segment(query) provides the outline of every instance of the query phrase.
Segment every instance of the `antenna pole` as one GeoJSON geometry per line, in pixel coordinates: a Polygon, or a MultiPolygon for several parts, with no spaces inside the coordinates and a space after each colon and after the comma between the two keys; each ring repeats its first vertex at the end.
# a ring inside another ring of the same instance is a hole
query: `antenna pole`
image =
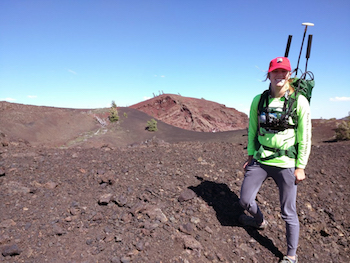
{"type": "Polygon", "coordinates": [[[289,35],[287,44],[284,57],[288,57],[289,53],[289,51],[292,39],[292,35],[289,35]]]}
{"type": "Polygon", "coordinates": [[[314,26],[314,24],[312,23],[303,23],[301,24],[305,26],[304,34],[303,37],[300,51],[298,59],[297,66],[295,72],[296,70],[296,75],[295,75],[296,77],[298,72],[299,66],[299,64],[302,51],[305,37],[307,31],[307,27],[310,26],[314,26]]]}
{"type": "Polygon", "coordinates": [[[305,72],[307,72],[308,59],[310,58],[311,47],[313,35],[309,35],[308,38],[308,44],[307,48],[306,59],[305,72]]]}

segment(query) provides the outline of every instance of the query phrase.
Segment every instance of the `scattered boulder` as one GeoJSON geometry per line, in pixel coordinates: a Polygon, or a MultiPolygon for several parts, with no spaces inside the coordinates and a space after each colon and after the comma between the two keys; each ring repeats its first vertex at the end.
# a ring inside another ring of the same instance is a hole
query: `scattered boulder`
{"type": "Polygon", "coordinates": [[[192,199],[196,197],[196,193],[192,190],[190,189],[186,189],[182,191],[178,199],[181,202],[187,201],[192,199]]]}
{"type": "Polygon", "coordinates": [[[8,256],[12,257],[15,256],[20,255],[22,251],[19,248],[17,244],[13,244],[11,245],[7,245],[1,248],[1,253],[4,257],[8,257],[8,256]]]}

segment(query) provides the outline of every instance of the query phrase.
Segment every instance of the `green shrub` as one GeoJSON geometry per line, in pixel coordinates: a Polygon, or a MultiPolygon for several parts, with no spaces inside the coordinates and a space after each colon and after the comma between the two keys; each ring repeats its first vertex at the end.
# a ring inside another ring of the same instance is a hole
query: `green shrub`
{"type": "Polygon", "coordinates": [[[110,122],[117,122],[119,119],[118,111],[117,110],[117,106],[115,102],[116,101],[112,101],[111,107],[110,109],[110,113],[108,119],[109,117],[110,122]]]}
{"type": "Polygon", "coordinates": [[[336,139],[337,141],[350,140],[350,120],[346,120],[348,121],[342,121],[342,122],[338,124],[337,128],[335,130],[336,135],[336,139]]]}
{"type": "Polygon", "coordinates": [[[156,132],[158,130],[157,125],[157,121],[154,119],[149,120],[151,121],[147,121],[146,131],[147,130],[152,132],[156,132]]]}

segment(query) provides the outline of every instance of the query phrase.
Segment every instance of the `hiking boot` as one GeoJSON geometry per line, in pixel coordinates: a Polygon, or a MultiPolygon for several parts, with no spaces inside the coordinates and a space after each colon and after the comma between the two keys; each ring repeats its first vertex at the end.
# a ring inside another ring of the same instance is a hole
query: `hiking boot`
{"type": "Polygon", "coordinates": [[[245,215],[247,214],[243,214],[239,217],[239,221],[242,225],[246,226],[250,226],[255,228],[259,230],[263,230],[267,227],[268,223],[266,220],[262,220],[264,221],[260,224],[258,224],[254,218],[250,216],[245,215]]]}
{"type": "Polygon", "coordinates": [[[295,260],[296,261],[294,261],[288,257],[286,256],[284,256],[282,260],[281,259],[280,263],[298,263],[298,258],[297,255],[295,260]]]}

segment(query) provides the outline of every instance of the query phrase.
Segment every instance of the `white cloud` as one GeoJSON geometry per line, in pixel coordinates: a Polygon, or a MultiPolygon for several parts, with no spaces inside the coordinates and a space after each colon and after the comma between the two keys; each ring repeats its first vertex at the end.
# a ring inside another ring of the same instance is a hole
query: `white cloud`
{"type": "Polygon", "coordinates": [[[29,95],[26,97],[33,99],[33,98],[37,98],[37,96],[35,95],[29,95]]]}
{"type": "Polygon", "coordinates": [[[71,73],[77,75],[77,73],[75,71],[68,69],[67,70],[71,73]]]}
{"type": "Polygon", "coordinates": [[[7,101],[11,102],[12,101],[16,101],[16,99],[12,98],[2,98],[4,99],[0,99],[2,101],[7,101]]]}
{"type": "Polygon", "coordinates": [[[164,74],[163,76],[162,74],[161,78],[165,78],[164,74]]]}
{"type": "Polygon", "coordinates": [[[146,96],[142,98],[145,100],[151,99],[151,97],[148,97],[146,96]]]}
{"type": "Polygon", "coordinates": [[[350,101],[350,97],[336,97],[334,98],[330,98],[330,101],[350,101]]]}

